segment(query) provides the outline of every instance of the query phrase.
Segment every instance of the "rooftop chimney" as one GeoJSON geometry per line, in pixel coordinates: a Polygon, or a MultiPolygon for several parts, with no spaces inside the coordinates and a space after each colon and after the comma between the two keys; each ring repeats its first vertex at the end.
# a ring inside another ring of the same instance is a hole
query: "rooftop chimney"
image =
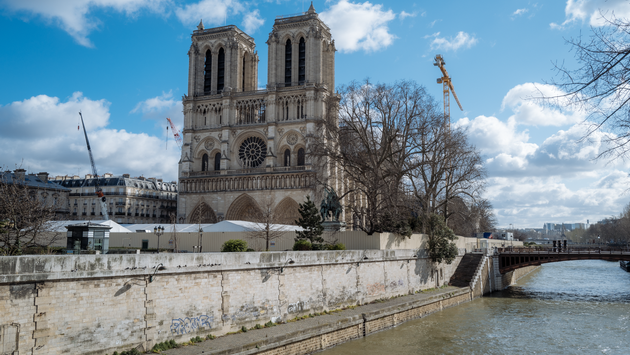
{"type": "Polygon", "coordinates": [[[130,174],[122,174],[123,178],[130,178],[130,174]]]}
{"type": "Polygon", "coordinates": [[[25,174],[26,170],[24,169],[16,169],[14,172],[16,179],[20,181],[24,181],[25,179],[25,174]]]}
{"type": "Polygon", "coordinates": [[[39,172],[37,175],[38,178],[45,183],[49,182],[48,181],[48,175],[50,175],[46,172],[39,172]]]}

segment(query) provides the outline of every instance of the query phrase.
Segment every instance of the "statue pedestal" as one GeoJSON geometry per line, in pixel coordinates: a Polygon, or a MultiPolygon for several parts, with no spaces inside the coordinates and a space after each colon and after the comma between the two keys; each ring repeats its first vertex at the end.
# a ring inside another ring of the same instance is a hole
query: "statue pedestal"
{"type": "Polygon", "coordinates": [[[322,223],[323,229],[324,227],[324,232],[330,232],[345,231],[346,229],[346,224],[345,222],[333,221],[325,221],[322,223]]]}

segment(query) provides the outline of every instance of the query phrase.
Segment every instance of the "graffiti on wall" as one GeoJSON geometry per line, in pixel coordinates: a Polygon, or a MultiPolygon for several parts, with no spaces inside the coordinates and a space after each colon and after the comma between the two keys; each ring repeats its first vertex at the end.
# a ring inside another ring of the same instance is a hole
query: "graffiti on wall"
{"type": "Polygon", "coordinates": [[[211,325],[214,320],[214,317],[210,317],[206,315],[202,315],[197,317],[189,317],[173,319],[170,328],[172,334],[181,335],[190,333],[196,331],[201,327],[211,328],[211,325]]]}

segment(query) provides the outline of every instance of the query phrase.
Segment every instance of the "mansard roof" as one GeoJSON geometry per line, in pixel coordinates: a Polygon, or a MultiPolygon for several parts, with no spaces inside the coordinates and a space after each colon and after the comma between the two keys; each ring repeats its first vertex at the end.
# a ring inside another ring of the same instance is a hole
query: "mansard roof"
{"type": "MultiPolygon", "coordinates": [[[[110,187],[133,187],[142,189],[172,192],[177,192],[177,185],[170,182],[164,182],[135,178],[131,178],[119,176],[119,177],[98,177],[98,183],[101,188],[110,187]]],[[[87,187],[94,187],[96,183],[96,178],[89,178],[87,179],[67,179],[62,181],[61,185],[68,188],[87,187]]]]}
{"type": "MultiPolygon", "coordinates": [[[[24,175],[24,182],[28,187],[32,188],[36,188],[52,190],[65,191],[71,191],[71,190],[54,182],[50,180],[46,182],[42,180],[36,175],[32,174],[24,175]]],[[[16,181],[19,181],[14,172],[6,171],[4,172],[0,172],[0,182],[5,183],[12,184],[16,181]]]]}

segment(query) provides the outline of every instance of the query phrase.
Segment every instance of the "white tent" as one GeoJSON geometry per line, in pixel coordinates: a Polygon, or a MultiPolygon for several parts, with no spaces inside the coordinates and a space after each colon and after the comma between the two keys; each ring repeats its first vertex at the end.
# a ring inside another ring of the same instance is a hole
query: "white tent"
{"type": "Polygon", "coordinates": [[[152,224],[123,224],[124,227],[128,229],[132,232],[139,232],[147,231],[153,233],[155,227],[160,226],[164,228],[164,233],[172,233],[174,228],[176,232],[198,232],[200,225],[203,232],[207,232],[209,227],[210,227],[214,224],[174,224],[154,223],[152,224]]]}
{"type": "MultiPolygon", "coordinates": [[[[259,223],[246,221],[230,220],[225,220],[216,224],[215,224],[208,228],[204,229],[204,232],[242,232],[259,231],[264,228],[265,224],[259,223]]],[[[271,224],[270,228],[275,231],[301,231],[304,230],[300,227],[293,225],[271,224]]]]}
{"type": "Polygon", "coordinates": [[[51,230],[55,232],[67,232],[66,226],[76,224],[89,222],[91,223],[108,225],[113,228],[110,229],[110,233],[128,233],[132,232],[128,229],[111,220],[65,220],[63,221],[50,221],[51,230]]]}

